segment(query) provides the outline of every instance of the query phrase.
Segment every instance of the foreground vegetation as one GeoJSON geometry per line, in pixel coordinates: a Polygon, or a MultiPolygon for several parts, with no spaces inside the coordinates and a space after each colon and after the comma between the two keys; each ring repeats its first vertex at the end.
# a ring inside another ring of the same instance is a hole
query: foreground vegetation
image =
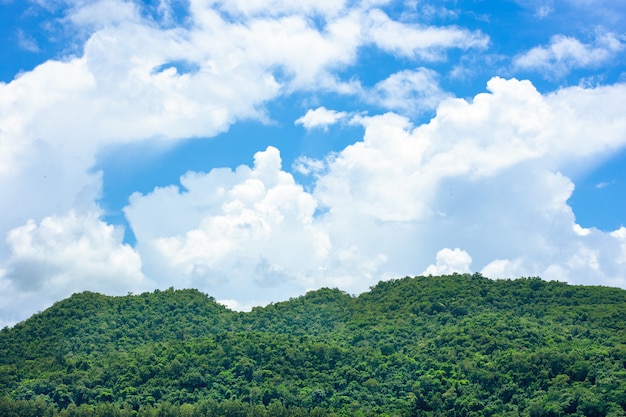
{"type": "Polygon", "coordinates": [[[232,312],[196,290],[171,290],[120,297],[110,297],[88,292],[75,295],[9,329],[0,330],[0,416],[433,416],[626,416],[626,291],[612,288],[572,286],[536,278],[492,281],[481,274],[407,278],[380,283],[357,298],[335,289],[321,289],[297,298],[244,313],[232,312]]]}

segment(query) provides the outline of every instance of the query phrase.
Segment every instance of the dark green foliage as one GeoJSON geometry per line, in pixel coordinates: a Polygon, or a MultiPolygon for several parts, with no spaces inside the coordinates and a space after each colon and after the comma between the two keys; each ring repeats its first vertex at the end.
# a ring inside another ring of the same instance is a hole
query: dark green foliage
{"type": "Polygon", "coordinates": [[[626,291],[602,287],[582,287],[532,278],[496,281],[483,278],[480,274],[409,278],[382,282],[357,298],[335,289],[321,289],[297,298],[244,313],[232,312],[196,290],[170,290],[125,297],[109,297],[92,293],[76,294],[11,329],[0,330],[0,416],[392,416],[626,416],[626,291]]]}

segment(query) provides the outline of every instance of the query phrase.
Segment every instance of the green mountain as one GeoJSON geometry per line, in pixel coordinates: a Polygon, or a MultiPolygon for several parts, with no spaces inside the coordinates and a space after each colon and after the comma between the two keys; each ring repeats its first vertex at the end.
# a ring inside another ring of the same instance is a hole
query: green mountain
{"type": "Polygon", "coordinates": [[[336,289],[324,289],[244,313],[232,312],[196,290],[171,290],[120,297],[110,297],[88,292],[75,295],[17,325],[0,331],[0,416],[383,416],[626,416],[626,291],[612,288],[575,286],[533,278],[493,281],[479,274],[408,278],[382,282],[356,298],[336,289]]]}

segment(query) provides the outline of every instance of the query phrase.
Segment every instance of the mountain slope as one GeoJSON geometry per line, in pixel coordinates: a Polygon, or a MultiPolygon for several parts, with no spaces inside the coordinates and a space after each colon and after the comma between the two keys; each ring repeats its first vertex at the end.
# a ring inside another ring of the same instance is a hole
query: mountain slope
{"type": "Polygon", "coordinates": [[[76,352],[103,352],[138,345],[146,342],[193,337],[226,330],[236,314],[228,310],[213,299],[195,290],[183,290],[175,291],[171,289],[166,291],[157,291],[134,296],[112,297],[90,292],[76,294],[65,300],[56,303],[44,312],[37,314],[7,331],[0,332],[0,363],[5,362],[17,353],[25,359],[33,359],[76,352]],[[18,352],[6,352],[1,349],[15,348],[18,352]]]}
{"type": "Polygon", "coordinates": [[[323,289],[246,313],[232,312],[196,290],[171,290],[124,297],[109,297],[92,293],[76,294],[11,329],[0,330],[0,408],[0,415],[20,407],[22,416],[38,405],[53,413],[71,415],[73,409],[94,416],[104,407],[120,415],[160,412],[164,415],[181,415],[184,410],[201,415],[339,415],[446,415],[613,416],[626,415],[626,291],[611,288],[574,286],[535,278],[493,281],[478,275],[454,275],[448,276],[407,278],[380,283],[356,298],[335,289],[323,289]]]}

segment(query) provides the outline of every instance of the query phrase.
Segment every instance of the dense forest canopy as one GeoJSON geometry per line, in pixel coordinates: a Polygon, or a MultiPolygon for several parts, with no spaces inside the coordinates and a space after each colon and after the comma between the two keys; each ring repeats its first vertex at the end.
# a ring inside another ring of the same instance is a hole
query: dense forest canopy
{"type": "Polygon", "coordinates": [[[0,416],[288,416],[293,415],[380,416],[626,416],[626,291],[616,288],[575,286],[533,278],[510,280],[488,280],[479,274],[407,278],[381,282],[356,298],[337,289],[324,288],[290,300],[255,308],[249,313],[233,312],[197,290],[168,290],[114,298],[90,292],[75,295],[17,325],[0,331],[0,416]]]}

